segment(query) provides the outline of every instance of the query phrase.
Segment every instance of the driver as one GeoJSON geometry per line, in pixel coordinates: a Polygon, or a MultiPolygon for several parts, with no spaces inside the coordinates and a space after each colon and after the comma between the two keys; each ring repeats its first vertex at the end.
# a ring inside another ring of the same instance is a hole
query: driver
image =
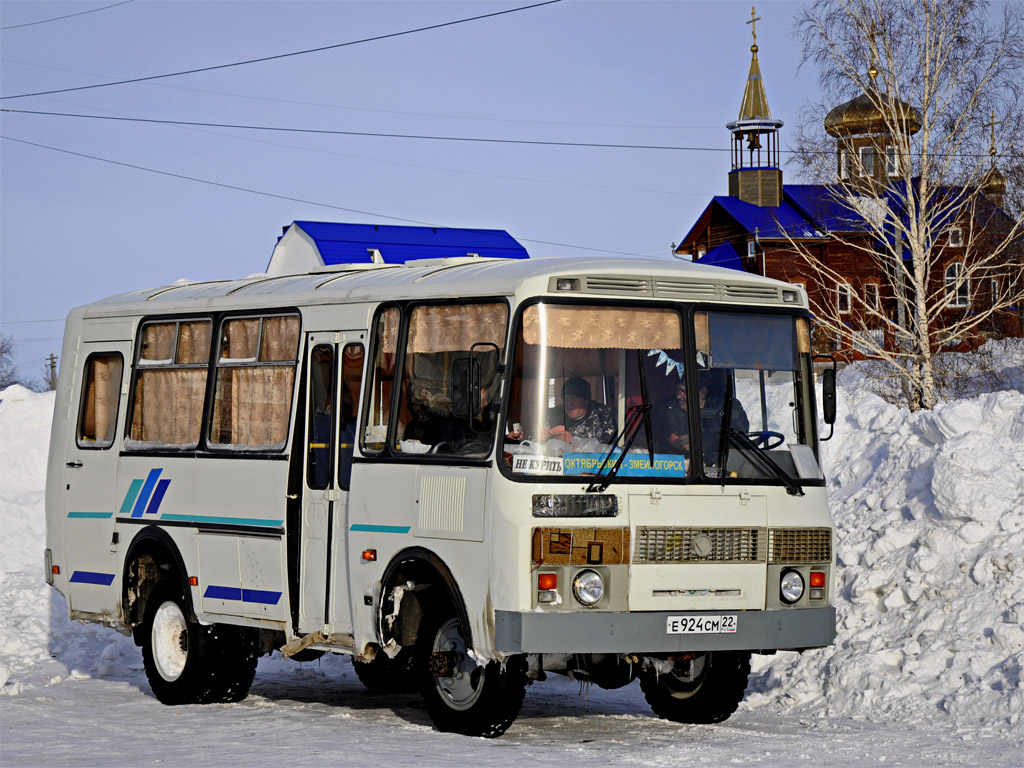
{"type": "MultiPolygon", "coordinates": [[[[674,394],[656,403],[652,412],[652,421],[655,451],[659,453],[682,454],[688,459],[690,454],[689,415],[686,380],[680,379],[676,382],[674,394]]],[[[706,384],[699,389],[699,408],[705,408],[708,389],[706,384]]]]}

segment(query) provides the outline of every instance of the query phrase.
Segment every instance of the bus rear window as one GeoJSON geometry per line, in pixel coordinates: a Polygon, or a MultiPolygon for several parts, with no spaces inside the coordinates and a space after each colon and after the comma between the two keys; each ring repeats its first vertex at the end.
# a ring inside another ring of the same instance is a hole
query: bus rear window
{"type": "Polygon", "coordinates": [[[113,444],[117,420],[123,367],[123,357],[118,353],[101,353],[90,355],[85,366],[84,383],[77,438],[78,446],[84,448],[106,448],[113,444]]]}

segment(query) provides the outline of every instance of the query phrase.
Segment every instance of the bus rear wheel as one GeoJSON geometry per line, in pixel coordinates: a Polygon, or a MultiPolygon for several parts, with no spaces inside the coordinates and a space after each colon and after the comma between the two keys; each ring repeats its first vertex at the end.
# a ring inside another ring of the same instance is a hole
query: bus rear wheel
{"type": "Polygon", "coordinates": [[[168,582],[156,586],[148,601],[142,635],[142,647],[144,667],[154,695],[164,704],[173,706],[195,703],[216,703],[240,701],[246,697],[254,677],[258,653],[256,632],[243,628],[224,625],[202,625],[189,617],[187,604],[180,589],[168,582]]]}
{"type": "Polygon", "coordinates": [[[421,677],[421,691],[428,714],[438,730],[470,736],[493,738],[502,735],[516,718],[522,705],[526,686],[525,665],[521,657],[513,657],[502,664],[496,661],[480,664],[470,656],[465,640],[466,634],[458,617],[449,612],[439,612],[440,619],[426,619],[418,656],[418,671],[421,677]]]}
{"type": "Polygon", "coordinates": [[[668,671],[655,669],[655,665],[646,665],[641,675],[641,687],[652,710],[661,718],[677,722],[693,724],[705,724],[722,722],[730,717],[744,697],[750,670],[750,653],[717,651],[702,654],[692,659],[680,660],[668,671]]]}

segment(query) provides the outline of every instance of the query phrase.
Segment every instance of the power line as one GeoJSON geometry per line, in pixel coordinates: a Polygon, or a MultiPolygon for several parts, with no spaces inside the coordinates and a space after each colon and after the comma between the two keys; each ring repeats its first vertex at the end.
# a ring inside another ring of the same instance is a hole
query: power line
{"type": "MultiPolygon", "coordinates": [[[[353,213],[426,226],[443,226],[445,225],[349,208],[321,202],[292,197],[248,188],[151,168],[28,141],[7,136],[0,135],[0,139],[7,140],[48,150],[160,175],[246,193],[353,213]]],[[[527,242],[588,251],[624,255],[634,255],[627,252],[534,239],[518,237],[516,239],[527,242]]]]}
{"type": "MultiPolygon", "coordinates": [[[[158,82],[157,87],[203,94],[274,103],[378,114],[460,120],[471,120],[485,122],[529,125],[672,130],[719,130],[722,125],[685,125],[591,122],[544,120],[533,120],[460,114],[452,114],[360,107],[348,105],[280,98],[189,87],[158,82]]],[[[5,63],[52,70],[96,77],[114,77],[109,75],[42,64],[7,58],[0,58],[5,63]]]]}
{"type": "Polygon", "coordinates": [[[730,148],[690,147],[682,146],[587,142],[555,141],[418,134],[406,134],[375,132],[347,131],[331,129],[291,128],[287,127],[146,118],[138,118],[104,115],[98,115],[3,108],[0,112],[23,114],[138,123],[247,130],[322,135],[331,135],[410,139],[437,141],[543,146],[674,151],[729,152],[730,148]]]}
{"type": "Polygon", "coordinates": [[[0,27],[0,31],[4,31],[42,24],[101,11],[133,2],[135,0],[121,0],[123,1],[101,7],[57,17],[20,24],[0,27]]]}
{"type": "Polygon", "coordinates": [[[143,82],[211,71],[303,55],[330,50],[433,30],[536,8],[561,2],[563,0],[545,0],[533,4],[422,27],[314,48],[250,59],[241,61],[162,74],[89,85],[9,96],[0,96],[0,100],[22,98],[63,93],[143,82]]]}

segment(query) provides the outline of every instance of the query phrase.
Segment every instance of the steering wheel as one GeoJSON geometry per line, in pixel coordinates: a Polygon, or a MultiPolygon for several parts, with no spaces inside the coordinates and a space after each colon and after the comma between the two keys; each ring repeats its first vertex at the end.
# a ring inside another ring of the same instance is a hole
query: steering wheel
{"type": "Polygon", "coordinates": [[[765,431],[749,432],[748,437],[756,444],[761,446],[766,450],[770,450],[775,448],[785,442],[785,436],[777,432],[766,430],[765,431]]]}

